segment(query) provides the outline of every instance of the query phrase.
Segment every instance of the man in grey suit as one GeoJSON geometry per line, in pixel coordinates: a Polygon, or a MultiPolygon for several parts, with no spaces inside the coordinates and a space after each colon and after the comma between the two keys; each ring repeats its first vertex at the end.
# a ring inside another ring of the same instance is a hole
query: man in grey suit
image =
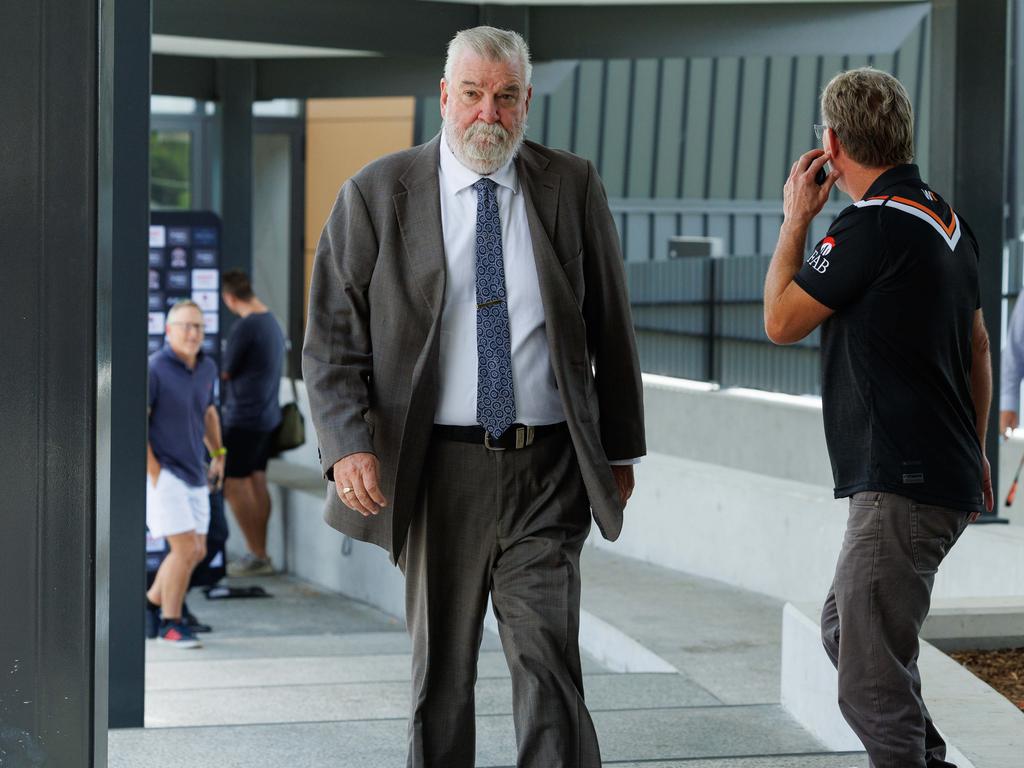
{"type": "Polygon", "coordinates": [[[584,702],[578,640],[580,588],[579,556],[593,516],[606,538],[616,539],[633,485],[633,463],[645,453],[641,381],[617,235],[601,183],[589,161],[522,140],[532,91],[528,48],[519,35],[486,26],[460,32],[450,44],[439,100],[445,128],[431,142],[374,161],[344,184],[319,242],[312,277],[303,368],[329,490],[325,520],[338,531],[385,548],[405,572],[407,620],[413,643],[413,683],[408,766],[412,768],[465,768],[475,759],[474,683],[487,599],[491,598],[512,680],[519,767],[527,768],[600,767],[596,733],[584,702]]]}

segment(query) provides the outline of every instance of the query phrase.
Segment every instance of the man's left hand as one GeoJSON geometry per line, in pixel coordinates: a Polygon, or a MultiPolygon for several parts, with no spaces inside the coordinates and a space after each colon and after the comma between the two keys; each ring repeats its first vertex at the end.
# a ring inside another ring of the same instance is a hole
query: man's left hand
{"type": "Polygon", "coordinates": [[[617,484],[620,494],[621,501],[624,507],[630,497],[634,489],[635,483],[633,465],[611,465],[612,472],[617,484]]]}
{"type": "Polygon", "coordinates": [[[208,475],[208,479],[212,490],[220,490],[223,485],[225,468],[225,457],[221,455],[212,458],[209,466],[208,475]]]}

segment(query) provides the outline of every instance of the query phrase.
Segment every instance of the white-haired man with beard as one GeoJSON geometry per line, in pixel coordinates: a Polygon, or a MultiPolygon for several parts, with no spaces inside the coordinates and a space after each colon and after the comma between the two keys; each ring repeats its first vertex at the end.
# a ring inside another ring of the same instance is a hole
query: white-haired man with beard
{"type": "Polygon", "coordinates": [[[519,34],[482,26],[460,33],[452,40],[440,89],[443,132],[426,144],[376,160],[345,183],[321,237],[313,269],[303,367],[325,475],[330,483],[325,518],[336,530],[386,548],[405,573],[407,622],[413,643],[413,681],[408,764],[411,768],[470,768],[475,758],[474,682],[487,600],[491,598],[511,676],[519,768],[600,767],[597,737],[584,701],[578,642],[580,586],[579,555],[593,516],[605,537],[616,538],[633,484],[633,465],[645,452],[641,383],[618,239],[600,180],[589,161],[522,140],[532,92],[528,49],[519,34]]]}

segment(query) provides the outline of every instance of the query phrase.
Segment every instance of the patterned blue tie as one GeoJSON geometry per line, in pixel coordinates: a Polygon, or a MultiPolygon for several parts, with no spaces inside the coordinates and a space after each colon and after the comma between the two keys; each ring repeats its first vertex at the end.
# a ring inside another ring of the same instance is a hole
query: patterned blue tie
{"type": "Polygon", "coordinates": [[[501,225],[495,189],[496,183],[489,179],[479,179],[473,186],[477,192],[476,249],[477,350],[478,354],[477,421],[496,439],[516,420],[511,358],[510,328],[503,261],[501,225]]]}

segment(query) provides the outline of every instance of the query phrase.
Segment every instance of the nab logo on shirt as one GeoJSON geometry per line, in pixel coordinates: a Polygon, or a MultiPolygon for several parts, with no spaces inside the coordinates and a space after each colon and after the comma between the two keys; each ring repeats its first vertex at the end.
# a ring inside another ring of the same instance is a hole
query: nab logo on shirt
{"type": "Polygon", "coordinates": [[[826,237],[818,246],[807,259],[807,264],[820,274],[825,274],[831,262],[826,257],[833,251],[835,244],[835,240],[831,237],[826,237]]]}

